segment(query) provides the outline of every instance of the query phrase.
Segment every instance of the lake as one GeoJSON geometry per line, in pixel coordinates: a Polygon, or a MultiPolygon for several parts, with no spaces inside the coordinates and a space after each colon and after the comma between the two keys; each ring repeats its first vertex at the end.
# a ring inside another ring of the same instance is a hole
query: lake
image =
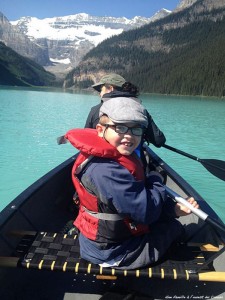
{"type": "MultiPolygon", "coordinates": [[[[0,211],[27,187],[47,172],[69,157],[76,153],[76,149],[69,144],[59,146],[56,141],[57,137],[63,135],[67,130],[84,126],[90,108],[99,103],[100,99],[96,93],[74,93],[55,89],[33,89],[9,88],[1,87],[0,92],[0,138],[1,142],[0,169],[0,211]]],[[[217,98],[171,96],[146,94],[139,96],[159,127],[163,131],[167,139],[167,144],[200,158],[212,158],[225,160],[225,101],[217,98]]],[[[204,168],[200,163],[163,148],[151,147],[180,174],[207,200],[225,223],[225,182],[215,177],[204,168]]]]}

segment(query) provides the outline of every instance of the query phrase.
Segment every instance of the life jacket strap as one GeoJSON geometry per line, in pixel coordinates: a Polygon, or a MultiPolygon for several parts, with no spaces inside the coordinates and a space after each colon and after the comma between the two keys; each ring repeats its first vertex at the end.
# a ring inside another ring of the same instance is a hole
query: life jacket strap
{"type": "Polygon", "coordinates": [[[81,163],[76,169],[75,173],[76,175],[80,173],[87,164],[89,161],[90,163],[90,160],[95,156],[91,155],[81,163]]]}
{"type": "Polygon", "coordinates": [[[125,216],[125,214],[118,214],[102,213],[96,212],[88,210],[86,207],[82,206],[83,209],[90,215],[98,219],[106,220],[109,221],[113,221],[124,220],[125,216]]]}

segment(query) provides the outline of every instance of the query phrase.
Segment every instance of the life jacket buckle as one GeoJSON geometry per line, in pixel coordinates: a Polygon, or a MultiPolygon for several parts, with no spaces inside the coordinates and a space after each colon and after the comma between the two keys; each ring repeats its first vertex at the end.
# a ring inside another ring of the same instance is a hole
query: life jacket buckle
{"type": "Polygon", "coordinates": [[[137,228],[134,222],[130,223],[129,222],[130,229],[133,230],[137,230],[137,228]]]}

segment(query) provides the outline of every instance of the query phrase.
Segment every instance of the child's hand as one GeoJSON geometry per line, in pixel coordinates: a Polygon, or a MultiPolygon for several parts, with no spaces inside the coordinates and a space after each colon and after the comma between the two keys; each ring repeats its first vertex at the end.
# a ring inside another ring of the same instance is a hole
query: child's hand
{"type": "MultiPolygon", "coordinates": [[[[187,215],[191,213],[191,210],[182,204],[178,203],[177,203],[175,207],[175,212],[178,217],[187,215]]],[[[193,207],[198,208],[199,208],[199,206],[197,202],[193,197],[190,197],[190,198],[186,200],[191,204],[192,204],[193,207]]]]}

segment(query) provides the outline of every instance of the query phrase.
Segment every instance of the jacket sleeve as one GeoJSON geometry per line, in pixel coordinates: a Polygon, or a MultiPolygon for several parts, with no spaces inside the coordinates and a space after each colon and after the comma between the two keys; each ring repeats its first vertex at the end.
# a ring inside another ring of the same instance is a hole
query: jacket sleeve
{"type": "Polygon", "coordinates": [[[161,147],[166,141],[166,139],[162,131],[158,128],[150,114],[149,114],[147,110],[148,123],[148,127],[145,134],[145,139],[148,143],[152,143],[153,145],[157,147],[161,147]]]}
{"type": "Polygon", "coordinates": [[[86,121],[84,128],[93,128],[92,123],[92,109],[89,113],[87,118],[86,121]]]}
{"type": "Polygon", "coordinates": [[[84,128],[94,128],[95,130],[97,123],[98,125],[99,119],[99,111],[102,104],[103,103],[101,103],[97,105],[93,107],[92,107],[88,115],[84,128]]]}

